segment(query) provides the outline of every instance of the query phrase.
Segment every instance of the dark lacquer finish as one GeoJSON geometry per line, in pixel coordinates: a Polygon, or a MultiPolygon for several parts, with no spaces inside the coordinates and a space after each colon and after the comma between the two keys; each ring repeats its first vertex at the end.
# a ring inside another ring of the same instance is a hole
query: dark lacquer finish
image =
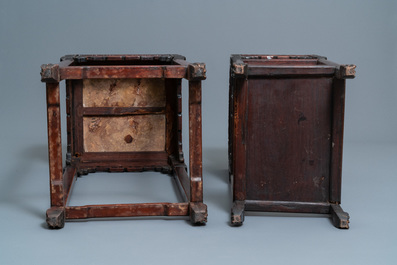
{"type": "Polygon", "coordinates": [[[46,83],[47,92],[48,141],[49,151],[51,208],[47,210],[47,223],[50,228],[62,228],[66,219],[76,219],[106,217],[165,216],[189,216],[193,224],[204,224],[207,220],[207,207],[203,202],[201,110],[201,81],[206,78],[205,63],[188,63],[183,56],[177,55],[68,55],[61,58],[61,63],[41,65],[41,80],[46,83]],[[68,206],[69,195],[77,176],[100,171],[111,172],[139,172],[148,170],[157,171],[173,175],[186,202],[178,203],[163,202],[155,203],[68,206]],[[182,79],[187,79],[189,83],[189,141],[190,177],[187,172],[182,149],[182,104],[181,89],[182,79]],[[60,80],[66,80],[66,104],[67,140],[66,167],[62,169],[62,157],[59,84],[60,80]]]}
{"type": "Polygon", "coordinates": [[[345,88],[345,79],[355,77],[355,65],[340,65],[329,61],[324,57],[313,55],[302,56],[298,55],[232,55],[230,69],[229,128],[229,169],[233,195],[233,203],[231,221],[232,225],[241,225],[244,220],[244,211],[314,213],[331,214],[335,227],[348,228],[349,215],[341,209],[341,177],[345,88]]]}

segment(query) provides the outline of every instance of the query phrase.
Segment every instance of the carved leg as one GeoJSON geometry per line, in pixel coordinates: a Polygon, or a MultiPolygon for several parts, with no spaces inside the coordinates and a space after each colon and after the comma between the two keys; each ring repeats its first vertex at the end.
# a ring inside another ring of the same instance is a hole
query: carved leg
{"type": "Polygon", "coordinates": [[[197,203],[192,202],[189,204],[190,216],[190,222],[191,220],[192,224],[199,225],[204,225],[207,221],[207,217],[208,215],[207,210],[207,206],[203,203],[195,202],[197,203]]]}
{"type": "Polygon", "coordinates": [[[330,211],[332,220],[335,227],[343,229],[348,229],[349,227],[349,214],[346,212],[344,212],[340,205],[334,204],[332,206],[331,204],[330,211]]]}
{"type": "Polygon", "coordinates": [[[50,229],[59,229],[64,227],[65,219],[65,209],[61,207],[52,207],[46,211],[46,220],[47,224],[50,229]]]}
{"type": "Polygon", "coordinates": [[[240,226],[243,224],[244,218],[244,214],[245,202],[243,201],[235,201],[231,210],[231,225],[236,226],[240,226]]]}

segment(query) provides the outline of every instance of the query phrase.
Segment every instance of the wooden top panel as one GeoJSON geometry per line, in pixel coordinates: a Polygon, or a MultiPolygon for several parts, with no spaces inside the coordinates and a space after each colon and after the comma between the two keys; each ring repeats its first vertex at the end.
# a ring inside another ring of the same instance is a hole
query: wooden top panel
{"type": "Polygon", "coordinates": [[[61,62],[59,64],[59,80],[68,79],[84,79],[107,78],[186,78],[187,66],[189,63],[185,61],[185,57],[180,55],[172,54],[144,54],[142,55],[67,55],[61,58],[61,62]],[[177,63],[176,60],[186,62],[186,65],[184,64],[177,63]]]}
{"type": "Polygon", "coordinates": [[[231,56],[231,69],[234,77],[241,77],[251,76],[256,77],[261,76],[265,76],[269,78],[306,76],[327,77],[333,76],[339,79],[354,78],[356,65],[341,65],[327,60],[326,57],[315,55],[278,55],[236,54],[231,56]]]}
{"type": "Polygon", "coordinates": [[[184,56],[176,54],[80,54],[78,55],[66,55],[61,58],[61,61],[73,61],[72,65],[101,65],[106,64],[108,65],[114,63],[118,64],[131,65],[138,65],[142,64],[151,65],[169,65],[174,64],[172,60],[177,59],[186,60],[184,56]]]}
{"type": "Polygon", "coordinates": [[[242,54],[238,55],[233,55],[235,56],[239,56],[242,60],[253,59],[275,59],[288,60],[286,59],[293,60],[309,60],[314,59],[316,60],[320,58],[325,58],[326,60],[326,57],[315,55],[283,55],[265,54],[242,54]]]}
{"type": "Polygon", "coordinates": [[[206,71],[204,63],[191,63],[187,62],[185,57],[177,54],[141,54],[137,55],[67,55],[62,57],[60,64],[43,64],[41,67],[41,81],[49,83],[64,80],[96,79],[103,78],[109,79],[114,78],[143,78],[180,79],[184,78],[190,81],[195,80],[197,81],[206,79],[206,71]]]}
{"type": "Polygon", "coordinates": [[[165,107],[165,89],[164,80],[160,79],[83,79],[83,106],[86,107],[165,107]]]}
{"type": "Polygon", "coordinates": [[[318,56],[308,55],[240,55],[242,62],[247,65],[247,74],[252,76],[259,75],[273,76],[288,75],[333,75],[335,72],[335,66],[324,65],[319,63],[318,56]]]}

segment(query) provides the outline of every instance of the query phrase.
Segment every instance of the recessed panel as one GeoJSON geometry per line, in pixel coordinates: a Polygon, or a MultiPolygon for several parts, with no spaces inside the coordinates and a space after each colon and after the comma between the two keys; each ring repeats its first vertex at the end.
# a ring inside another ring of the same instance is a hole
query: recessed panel
{"type": "Polygon", "coordinates": [[[165,115],[135,115],[133,116],[111,117],[83,117],[84,152],[129,152],[152,151],[165,151],[165,115]]]}
{"type": "Polygon", "coordinates": [[[247,146],[247,199],[252,200],[285,201],[320,202],[327,202],[329,198],[329,184],[331,141],[332,80],[328,78],[303,79],[261,79],[249,80],[247,122],[247,132],[246,136],[247,146]]]}
{"type": "Polygon", "coordinates": [[[165,100],[166,102],[164,80],[160,79],[85,79],[83,82],[83,106],[86,107],[165,107],[165,100]]]}

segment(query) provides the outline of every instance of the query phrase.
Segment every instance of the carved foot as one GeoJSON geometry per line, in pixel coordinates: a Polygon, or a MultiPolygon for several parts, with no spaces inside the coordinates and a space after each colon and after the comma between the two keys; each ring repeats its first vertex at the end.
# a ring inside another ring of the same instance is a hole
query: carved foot
{"type": "Polygon", "coordinates": [[[203,203],[195,203],[191,202],[189,205],[190,211],[190,220],[192,224],[199,225],[204,225],[207,221],[207,217],[208,215],[207,210],[207,206],[203,203]]]}
{"type": "Polygon", "coordinates": [[[244,214],[245,202],[243,201],[235,201],[231,210],[231,225],[236,226],[240,226],[243,224],[244,220],[244,214]]]}
{"type": "Polygon", "coordinates": [[[333,222],[334,226],[341,229],[348,229],[349,227],[349,214],[346,212],[344,212],[340,205],[334,204],[332,204],[330,208],[331,217],[333,222]]]}
{"type": "Polygon", "coordinates": [[[65,212],[64,208],[58,207],[52,207],[46,211],[46,220],[47,224],[50,229],[59,229],[64,227],[65,219],[65,212]]]}

